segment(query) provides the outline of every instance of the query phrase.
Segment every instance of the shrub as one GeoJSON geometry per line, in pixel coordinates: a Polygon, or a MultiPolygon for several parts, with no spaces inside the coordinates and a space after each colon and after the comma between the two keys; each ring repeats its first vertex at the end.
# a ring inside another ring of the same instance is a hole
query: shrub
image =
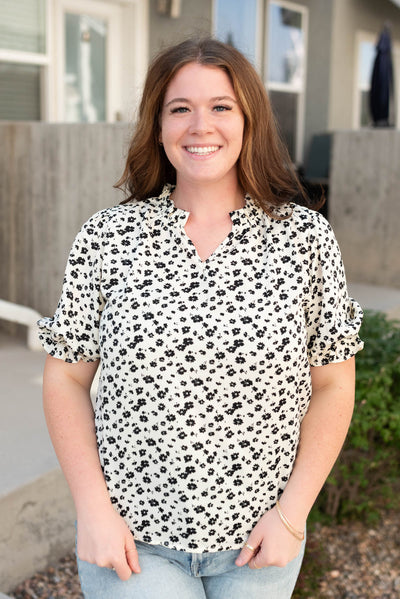
{"type": "Polygon", "coordinates": [[[395,488],[400,476],[400,322],[388,320],[384,313],[366,311],[360,335],[365,344],[364,350],[357,355],[356,400],[353,418],[346,441],[340,456],[326,482],[316,506],[317,513],[339,518],[348,517],[377,517],[381,506],[396,497],[395,488]]]}

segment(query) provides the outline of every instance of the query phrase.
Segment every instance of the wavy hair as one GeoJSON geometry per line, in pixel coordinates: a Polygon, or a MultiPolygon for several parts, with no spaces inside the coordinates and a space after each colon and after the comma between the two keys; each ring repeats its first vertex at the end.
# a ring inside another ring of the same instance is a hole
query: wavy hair
{"type": "Polygon", "coordinates": [[[238,181],[244,192],[249,193],[266,212],[272,214],[273,208],[294,201],[308,203],[286,147],[280,137],[266,89],[258,74],[248,60],[235,48],[212,38],[188,39],[163,51],[156,56],[150,65],[145,83],[135,130],[129,148],[124,172],[115,187],[124,190],[129,197],[121,203],[126,203],[132,199],[141,200],[159,195],[164,185],[176,183],[176,172],[159,142],[161,127],[161,114],[167,87],[180,68],[192,62],[211,67],[221,68],[229,77],[244,118],[244,132],[242,148],[237,165],[238,181]]]}

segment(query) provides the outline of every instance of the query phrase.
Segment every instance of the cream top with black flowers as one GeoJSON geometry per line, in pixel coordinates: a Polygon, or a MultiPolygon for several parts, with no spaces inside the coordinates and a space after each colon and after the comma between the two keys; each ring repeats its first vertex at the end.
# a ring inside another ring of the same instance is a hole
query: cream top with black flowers
{"type": "Polygon", "coordinates": [[[41,340],[48,353],[67,362],[102,360],[95,415],[99,453],[111,500],[138,540],[193,552],[239,549],[262,514],[273,506],[290,477],[298,445],[300,424],[309,404],[311,391],[310,367],[346,360],[363,347],[358,335],[362,314],[359,304],[348,297],[340,253],[331,228],[320,214],[294,204],[285,208],[290,217],[281,221],[268,216],[247,195],[245,206],[231,213],[232,231],[210,257],[202,263],[184,230],[189,213],[175,207],[170,197],[171,187],[166,185],[160,197],[102,210],[89,219],[75,239],[68,261],[61,298],[54,317],[40,320],[41,340]]]}

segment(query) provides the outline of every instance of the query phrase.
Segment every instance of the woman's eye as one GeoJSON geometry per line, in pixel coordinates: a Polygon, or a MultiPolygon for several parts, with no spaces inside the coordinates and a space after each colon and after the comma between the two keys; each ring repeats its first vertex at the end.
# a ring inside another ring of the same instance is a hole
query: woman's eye
{"type": "Polygon", "coordinates": [[[187,107],[181,106],[180,107],[176,107],[171,110],[171,112],[172,114],[177,113],[184,113],[188,111],[189,109],[187,107]]]}
{"type": "Polygon", "coordinates": [[[232,108],[230,106],[218,105],[214,107],[214,109],[215,111],[220,112],[232,110],[232,108]]]}

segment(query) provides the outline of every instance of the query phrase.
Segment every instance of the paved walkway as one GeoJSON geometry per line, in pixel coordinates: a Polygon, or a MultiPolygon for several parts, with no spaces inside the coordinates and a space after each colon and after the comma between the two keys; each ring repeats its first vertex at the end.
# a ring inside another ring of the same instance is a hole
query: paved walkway
{"type": "Polygon", "coordinates": [[[364,284],[350,283],[348,285],[349,293],[352,297],[356,298],[365,309],[378,310],[386,312],[390,318],[395,318],[400,320],[400,289],[395,289],[384,287],[373,286],[364,284]]]}
{"type": "Polygon", "coordinates": [[[42,409],[42,374],[45,358],[45,352],[33,352],[27,349],[23,343],[9,337],[0,336],[0,393],[2,406],[0,424],[0,497],[33,480],[57,466],[57,462],[48,436],[42,409]]]}

